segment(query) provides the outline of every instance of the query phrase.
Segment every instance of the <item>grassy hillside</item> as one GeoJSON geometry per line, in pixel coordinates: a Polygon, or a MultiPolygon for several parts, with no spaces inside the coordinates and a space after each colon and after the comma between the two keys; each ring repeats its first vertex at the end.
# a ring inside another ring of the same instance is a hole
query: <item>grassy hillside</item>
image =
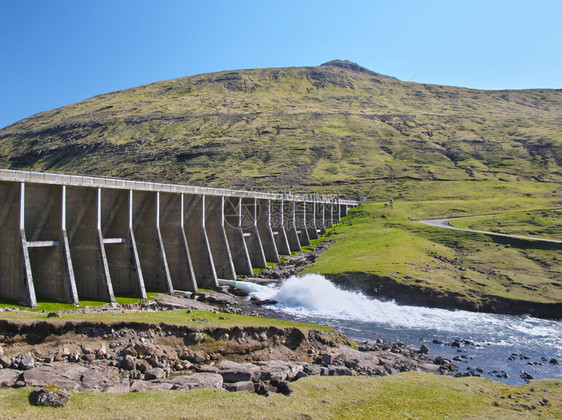
{"type": "MultiPolygon", "coordinates": [[[[562,265],[560,261],[560,245],[493,237],[483,234],[451,230],[423,225],[418,220],[482,214],[508,213],[499,220],[511,221],[511,229],[508,233],[526,231],[523,215],[534,220],[532,215],[539,214],[540,225],[532,231],[539,235],[555,231],[560,235],[562,225],[558,213],[547,209],[559,208],[562,204],[561,184],[526,182],[413,182],[376,185],[367,203],[354,210],[337,230],[336,244],[320,257],[309,271],[327,274],[345,286],[359,287],[371,293],[395,298],[403,302],[499,312],[532,313],[543,316],[560,317],[562,297],[562,265]],[[551,307],[542,312],[537,306],[551,307]],[[394,198],[394,206],[390,206],[389,198],[394,198]]],[[[487,218],[456,221],[479,227],[487,218]]]]}
{"type": "Polygon", "coordinates": [[[229,71],[170,80],[97,96],[82,102],[38,114],[0,130],[0,167],[102,175],[203,185],[311,191],[326,189],[359,195],[374,181],[441,180],[528,180],[562,182],[562,90],[536,89],[532,90],[488,91],[404,82],[372,72],[347,62],[336,61],[317,67],[264,69],[229,71]]]}

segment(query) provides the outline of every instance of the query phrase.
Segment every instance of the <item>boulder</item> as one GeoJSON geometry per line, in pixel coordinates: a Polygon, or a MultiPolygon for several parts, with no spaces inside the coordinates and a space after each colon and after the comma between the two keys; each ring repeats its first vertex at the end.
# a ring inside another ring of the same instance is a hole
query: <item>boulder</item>
{"type": "Polygon", "coordinates": [[[126,370],[130,370],[128,371],[134,370],[136,365],[136,361],[135,358],[130,355],[126,355],[121,362],[121,367],[126,370]]]}
{"type": "Polygon", "coordinates": [[[234,383],[242,381],[257,381],[261,375],[261,371],[259,367],[249,363],[239,363],[226,360],[223,360],[216,364],[219,369],[219,373],[223,378],[224,382],[234,383]]]}
{"type": "Polygon", "coordinates": [[[160,368],[151,368],[153,369],[149,369],[144,372],[145,378],[147,380],[160,379],[165,377],[166,373],[164,369],[160,368]]]}
{"type": "Polygon", "coordinates": [[[8,357],[4,355],[2,356],[0,356],[0,367],[4,368],[8,368],[11,364],[11,359],[8,357]]]}
{"type": "Polygon", "coordinates": [[[61,407],[65,406],[70,398],[70,392],[60,387],[54,385],[50,385],[43,388],[32,391],[29,396],[29,401],[32,405],[41,406],[61,407]]]}
{"type": "Polygon", "coordinates": [[[4,351],[1,345],[0,347],[0,356],[4,356],[4,351]]]}
{"type": "Polygon", "coordinates": [[[35,365],[34,359],[30,353],[25,353],[27,354],[22,355],[20,359],[19,360],[19,368],[23,370],[27,370],[32,369],[35,365]]]}
{"type": "Polygon", "coordinates": [[[239,381],[241,382],[231,383],[224,383],[223,386],[227,391],[231,392],[246,391],[252,393],[254,392],[254,383],[251,381],[239,381]]]}
{"type": "Polygon", "coordinates": [[[81,386],[80,391],[105,391],[109,388],[118,386],[121,381],[119,374],[119,369],[115,367],[111,367],[99,367],[91,368],[81,376],[81,386]]]}
{"type": "Polygon", "coordinates": [[[4,369],[0,370],[0,387],[11,387],[15,385],[18,380],[21,374],[21,372],[16,370],[8,369],[4,369]]]}
{"type": "Polygon", "coordinates": [[[91,368],[76,364],[72,364],[60,362],[55,362],[49,365],[35,367],[23,373],[23,379],[26,385],[27,386],[38,387],[42,387],[50,385],[55,385],[66,389],[77,390],[81,389],[81,377],[89,372],[91,368]]]}

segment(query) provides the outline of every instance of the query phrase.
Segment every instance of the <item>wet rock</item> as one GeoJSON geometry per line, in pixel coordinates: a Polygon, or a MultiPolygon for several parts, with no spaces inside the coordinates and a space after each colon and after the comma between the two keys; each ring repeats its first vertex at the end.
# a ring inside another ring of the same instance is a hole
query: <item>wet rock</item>
{"type": "Polygon", "coordinates": [[[422,354],[428,354],[429,352],[429,347],[428,349],[427,345],[423,344],[420,347],[419,352],[422,354]]]}
{"type": "Polygon", "coordinates": [[[533,379],[534,379],[534,377],[525,371],[521,371],[520,377],[526,381],[528,382],[529,381],[533,379]]]}
{"type": "Polygon", "coordinates": [[[550,358],[549,363],[553,365],[557,365],[559,364],[557,359],[553,358],[550,358]]]}
{"type": "Polygon", "coordinates": [[[63,407],[66,405],[69,400],[71,395],[70,392],[63,388],[52,385],[43,388],[32,391],[29,396],[29,402],[33,405],[40,406],[63,407]]]}
{"type": "Polygon", "coordinates": [[[257,306],[269,305],[273,305],[278,303],[278,301],[270,299],[259,299],[255,297],[252,297],[250,300],[252,304],[256,305],[257,306]]]}

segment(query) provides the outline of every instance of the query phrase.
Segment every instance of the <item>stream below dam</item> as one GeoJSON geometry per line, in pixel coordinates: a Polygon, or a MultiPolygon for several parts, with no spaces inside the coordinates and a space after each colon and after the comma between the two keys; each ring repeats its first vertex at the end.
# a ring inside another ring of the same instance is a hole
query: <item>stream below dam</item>
{"type": "Polygon", "coordinates": [[[445,356],[459,368],[459,373],[470,372],[510,384],[525,384],[527,379],[562,378],[562,321],[541,319],[528,316],[518,316],[400,305],[392,301],[383,301],[354,292],[339,289],[322,275],[308,274],[298,277],[292,276],[277,284],[265,286],[241,281],[232,282],[235,286],[248,292],[252,298],[276,300],[277,305],[265,305],[262,309],[268,317],[330,325],[357,341],[375,341],[380,338],[389,341],[401,341],[416,348],[424,344],[429,348],[429,357],[445,356]]]}

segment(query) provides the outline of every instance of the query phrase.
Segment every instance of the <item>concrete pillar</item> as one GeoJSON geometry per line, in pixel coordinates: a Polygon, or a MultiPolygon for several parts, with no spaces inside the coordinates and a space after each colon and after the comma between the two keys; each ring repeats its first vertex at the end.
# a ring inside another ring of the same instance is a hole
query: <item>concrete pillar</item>
{"type": "Polygon", "coordinates": [[[165,249],[160,228],[160,193],[156,192],[134,191],[131,210],[133,223],[133,230],[146,289],[150,291],[173,293],[173,287],[165,249]]]}
{"type": "Polygon", "coordinates": [[[263,245],[258,231],[257,220],[258,222],[260,208],[257,199],[253,198],[243,198],[241,201],[241,213],[240,222],[246,244],[250,258],[251,264],[253,268],[267,268],[267,264],[263,245]]]}
{"type": "Polygon", "coordinates": [[[166,256],[173,289],[193,292],[197,291],[197,284],[190,253],[184,228],[184,197],[182,194],[160,193],[160,230],[166,256]]]}
{"type": "Polygon", "coordinates": [[[319,238],[318,231],[316,208],[317,204],[315,200],[314,201],[306,203],[306,226],[308,233],[308,235],[311,240],[319,238]]]}
{"type": "Polygon", "coordinates": [[[183,213],[184,227],[193,265],[193,269],[198,287],[214,289],[218,287],[217,275],[214,264],[213,258],[205,225],[206,214],[205,207],[205,195],[184,195],[184,206],[183,213]]]}
{"type": "Polygon", "coordinates": [[[66,229],[78,297],[113,302],[114,297],[101,230],[101,190],[93,188],[75,187],[66,187],[66,229]]]}
{"type": "Polygon", "coordinates": [[[297,235],[301,246],[305,246],[310,244],[310,238],[308,232],[307,207],[308,204],[304,201],[293,201],[294,216],[297,235]]]}
{"type": "Polygon", "coordinates": [[[291,251],[286,232],[285,228],[284,215],[284,200],[271,200],[271,215],[270,219],[271,223],[272,231],[275,238],[277,249],[280,255],[290,255],[291,251]]]}
{"type": "Polygon", "coordinates": [[[242,229],[242,199],[239,197],[224,197],[224,210],[225,230],[230,250],[236,273],[242,275],[251,275],[253,272],[250,257],[244,237],[244,233],[242,229]]]}
{"type": "Polygon", "coordinates": [[[316,204],[316,214],[317,230],[320,234],[324,234],[326,231],[326,220],[325,216],[326,212],[326,206],[325,202],[321,201],[317,201],[316,204]]]}
{"type": "Polygon", "coordinates": [[[279,255],[274,234],[272,228],[271,216],[272,214],[272,204],[270,199],[259,199],[257,202],[256,225],[259,236],[263,249],[264,254],[267,261],[275,263],[279,263],[279,255]]]}
{"type": "Polygon", "coordinates": [[[290,248],[291,252],[300,251],[301,247],[296,227],[295,210],[295,201],[284,201],[283,210],[284,217],[283,219],[285,230],[290,248]]]}
{"type": "Polygon", "coordinates": [[[114,294],[122,296],[133,296],[146,299],[145,278],[143,271],[133,224],[133,217],[134,195],[132,190],[100,189],[100,227],[106,268],[109,272],[109,276],[114,294]]]}
{"type": "Polygon", "coordinates": [[[232,280],[236,280],[236,273],[232,258],[227,236],[225,231],[224,204],[224,197],[210,196],[205,196],[205,227],[207,234],[217,276],[221,279],[232,280]]]}
{"type": "Polygon", "coordinates": [[[25,187],[23,183],[0,182],[0,296],[7,299],[22,303],[28,306],[36,307],[36,298],[25,238],[24,222],[25,202],[25,187]]]}
{"type": "Polygon", "coordinates": [[[21,214],[23,225],[21,237],[26,239],[22,242],[26,276],[33,284],[36,295],[41,298],[60,300],[71,303],[78,303],[74,281],[74,274],[71,263],[66,257],[63,238],[64,222],[63,218],[65,199],[63,192],[63,187],[58,185],[22,184],[22,201],[21,214]]]}

